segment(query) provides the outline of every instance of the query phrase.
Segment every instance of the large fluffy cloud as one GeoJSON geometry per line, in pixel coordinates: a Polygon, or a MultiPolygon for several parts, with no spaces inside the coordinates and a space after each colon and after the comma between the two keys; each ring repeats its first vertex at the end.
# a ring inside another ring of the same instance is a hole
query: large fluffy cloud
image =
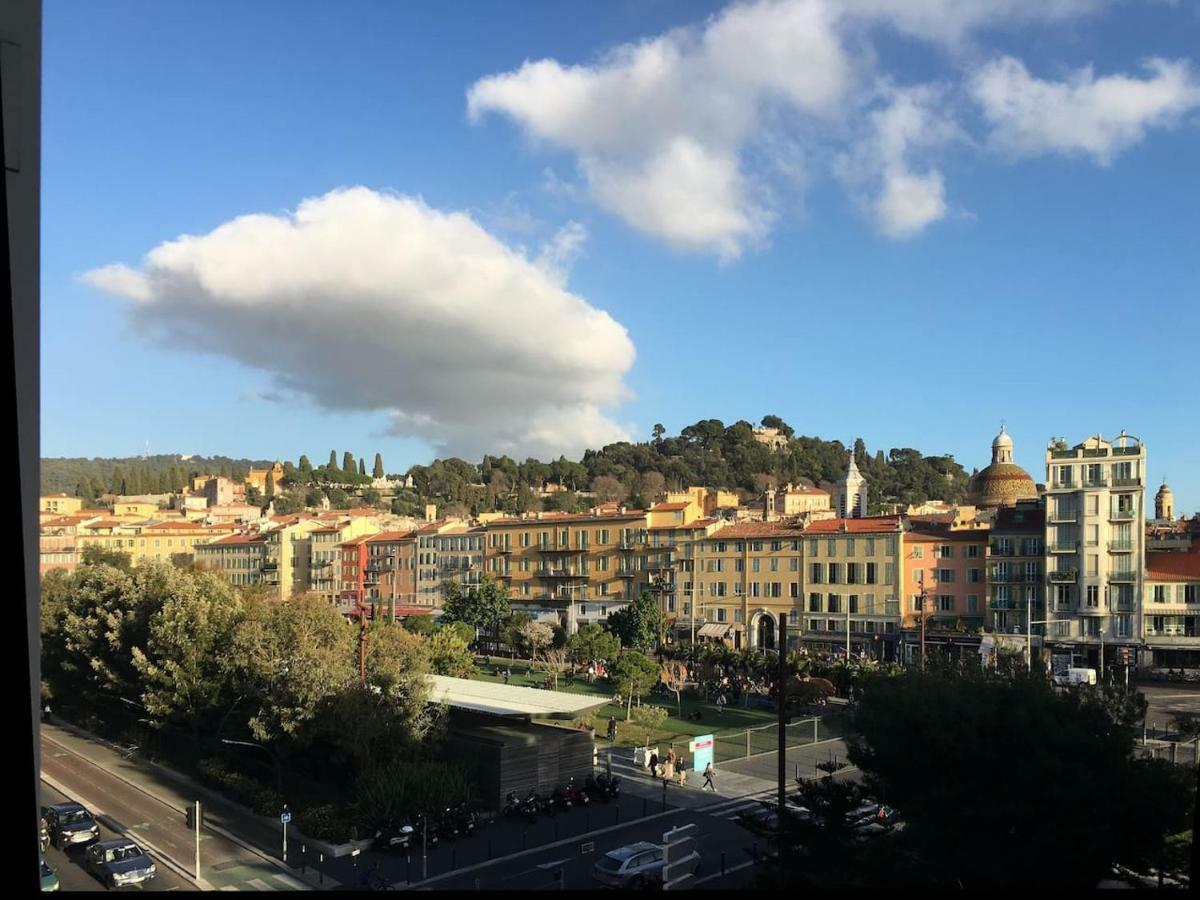
{"type": "MultiPolygon", "coordinates": [[[[517,69],[481,78],[467,92],[467,113],[473,122],[492,112],[510,117],[535,141],[570,150],[592,200],[636,229],[681,250],[708,252],[728,261],[765,238],[778,215],[769,176],[783,172],[792,184],[808,183],[813,175],[797,168],[800,158],[829,159],[883,234],[909,238],[947,213],[943,176],[930,162],[915,170],[908,150],[888,154],[878,111],[867,113],[877,82],[871,30],[886,26],[911,38],[956,48],[975,30],[1036,21],[1055,22],[1093,10],[1101,0],[754,0],[730,6],[706,22],[615,48],[592,64],[565,65],[554,59],[527,61],[517,69]],[[815,152],[776,159],[777,149],[806,146],[815,152]],[[866,130],[874,130],[867,153],[851,143],[866,130]]],[[[938,125],[936,141],[910,136],[905,142],[928,156],[944,139],[945,111],[924,118],[938,125]]],[[[894,119],[913,112],[912,104],[882,114],[894,119]]]]}
{"type": "Polygon", "coordinates": [[[280,387],[301,393],[329,409],[388,411],[394,433],[427,439],[443,453],[475,456],[484,451],[542,455],[574,454],[585,448],[627,438],[626,431],[603,413],[629,396],[623,378],[634,361],[634,347],[620,323],[567,290],[561,266],[577,251],[587,232],[573,224],[559,233],[536,262],[500,242],[466,214],[438,212],[417,199],[357,187],[303,201],[292,215],[242,215],[201,236],[184,236],[151,249],[139,270],[116,264],[88,272],[85,281],[129,300],[130,314],[146,333],[190,350],[224,355],[273,374],[280,387]]]}
{"type": "Polygon", "coordinates": [[[1152,58],[1144,64],[1149,77],[1140,78],[1119,74],[1096,78],[1090,65],[1078,70],[1063,81],[1046,81],[1033,76],[1019,60],[1007,56],[989,63],[974,75],[970,90],[992,127],[991,140],[997,148],[1018,157],[1047,153],[1091,156],[1102,165],[1109,165],[1118,153],[1142,139],[1148,129],[1173,125],[1183,114],[1200,106],[1200,86],[1186,62],[1152,58]]]}

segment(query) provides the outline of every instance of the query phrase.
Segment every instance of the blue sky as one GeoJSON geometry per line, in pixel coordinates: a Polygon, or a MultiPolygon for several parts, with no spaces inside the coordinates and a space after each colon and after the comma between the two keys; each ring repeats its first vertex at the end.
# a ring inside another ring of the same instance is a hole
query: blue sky
{"type": "Polygon", "coordinates": [[[1009,0],[977,5],[935,0],[729,4],[689,2],[473,2],[452,15],[436,3],[49,3],[44,14],[42,455],[123,455],[151,451],[323,460],[331,448],[384,457],[389,472],[447,453],[578,454],[580,447],[717,417],[727,422],[778,413],[802,433],[953,455],[967,467],[984,466],[1001,417],[1016,441],[1016,459],[1041,481],[1046,440],[1128,431],[1147,441],[1152,487],[1167,477],[1184,512],[1200,506],[1200,424],[1195,397],[1200,271],[1200,17],[1192,4],[1009,0]]]}

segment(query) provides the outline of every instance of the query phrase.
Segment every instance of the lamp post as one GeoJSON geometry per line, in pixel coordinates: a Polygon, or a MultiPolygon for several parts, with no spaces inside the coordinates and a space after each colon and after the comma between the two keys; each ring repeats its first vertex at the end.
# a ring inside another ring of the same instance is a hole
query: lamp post
{"type": "Polygon", "coordinates": [[[275,765],[277,777],[277,788],[282,796],[283,790],[282,769],[278,759],[272,750],[261,744],[256,743],[222,738],[221,743],[231,745],[245,746],[259,749],[267,753],[271,758],[275,765]]]}

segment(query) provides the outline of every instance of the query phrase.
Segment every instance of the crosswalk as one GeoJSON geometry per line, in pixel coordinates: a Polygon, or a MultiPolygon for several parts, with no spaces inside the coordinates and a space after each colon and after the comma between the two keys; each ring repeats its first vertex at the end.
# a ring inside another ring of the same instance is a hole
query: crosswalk
{"type": "Polygon", "coordinates": [[[309,886],[284,874],[273,874],[269,877],[279,885],[274,884],[264,878],[251,878],[242,883],[222,885],[219,889],[221,891],[240,891],[244,890],[265,891],[288,890],[312,890],[309,886]]]}
{"type": "Polygon", "coordinates": [[[762,801],[771,799],[776,793],[772,790],[764,790],[752,794],[725,801],[705,808],[705,812],[710,816],[732,820],[736,819],[738,815],[756,808],[761,808],[762,801]]]}

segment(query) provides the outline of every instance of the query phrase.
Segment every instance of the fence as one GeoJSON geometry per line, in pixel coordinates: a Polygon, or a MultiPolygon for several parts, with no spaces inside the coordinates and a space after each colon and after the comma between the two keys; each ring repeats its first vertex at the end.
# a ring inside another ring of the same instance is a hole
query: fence
{"type": "Polygon", "coordinates": [[[1193,766],[1200,765],[1200,738],[1188,742],[1153,740],[1144,740],[1134,748],[1135,755],[1146,758],[1164,759],[1174,764],[1193,766]]]}
{"type": "MultiPolygon", "coordinates": [[[[736,731],[714,734],[714,764],[740,759],[776,751],[778,747],[778,725],[774,723],[736,731]]],[[[785,739],[787,750],[843,736],[840,724],[835,720],[814,717],[795,721],[785,725],[785,739]]],[[[690,756],[688,745],[690,739],[678,739],[669,745],[679,755],[690,756]]]]}

